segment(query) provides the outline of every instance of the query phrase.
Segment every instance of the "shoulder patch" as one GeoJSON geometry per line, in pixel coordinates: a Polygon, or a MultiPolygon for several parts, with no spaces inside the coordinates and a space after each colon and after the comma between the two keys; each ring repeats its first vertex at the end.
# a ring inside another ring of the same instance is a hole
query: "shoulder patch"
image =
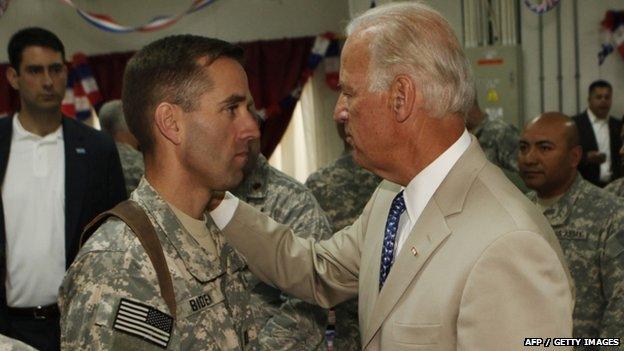
{"type": "Polygon", "coordinates": [[[114,329],[127,334],[138,337],[159,347],[166,349],[170,341],[174,320],[171,316],[147,305],[122,298],[120,300],[113,324],[114,329]]]}

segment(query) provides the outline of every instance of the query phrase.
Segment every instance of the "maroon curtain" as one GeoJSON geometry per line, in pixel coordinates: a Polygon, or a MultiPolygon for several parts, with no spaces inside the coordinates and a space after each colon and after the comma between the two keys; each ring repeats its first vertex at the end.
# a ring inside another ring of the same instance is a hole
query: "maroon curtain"
{"type": "Polygon", "coordinates": [[[6,72],[10,65],[8,64],[0,64],[0,117],[8,114],[18,110],[19,108],[19,97],[16,91],[12,89],[6,77],[6,72]]]}
{"type": "Polygon", "coordinates": [[[304,38],[265,41],[239,44],[245,49],[246,69],[249,79],[250,90],[258,109],[265,109],[267,119],[263,126],[261,143],[262,147],[262,152],[268,159],[279,143],[290,121],[297,100],[289,97],[290,93],[297,87],[306,64],[314,41],[314,36],[304,38]]]}
{"type": "MultiPolygon", "coordinates": [[[[263,127],[262,142],[262,153],[269,157],[281,139],[290,121],[297,100],[289,96],[292,91],[298,87],[302,73],[305,67],[314,41],[314,37],[249,42],[240,44],[245,50],[245,64],[251,92],[257,108],[266,110],[267,120],[263,127]]],[[[134,52],[126,52],[101,55],[88,56],[87,59],[104,101],[120,98],[124,68],[134,52]]],[[[18,95],[10,86],[6,80],[5,74],[8,64],[2,64],[0,68],[0,115],[20,109],[18,95]]]]}

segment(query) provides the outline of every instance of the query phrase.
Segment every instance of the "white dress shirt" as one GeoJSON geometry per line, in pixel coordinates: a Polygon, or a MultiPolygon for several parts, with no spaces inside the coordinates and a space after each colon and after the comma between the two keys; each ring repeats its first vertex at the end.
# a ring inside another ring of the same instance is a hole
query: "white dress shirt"
{"type": "Polygon", "coordinates": [[[7,274],[5,283],[8,305],[12,307],[32,307],[56,303],[57,293],[65,272],[65,162],[63,132],[61,127],[51,134],[41,137],[25,130],[21,124],[16,113],[13,119],[11,146],[2,192],[6,233],[6,260],[7,274]]]}
{"type": "Polygon", "coordinates": [[[431,198],[452,168],[462,155],[469,147],[471,142],[471,137],[466,129],[459,139],[430,164],[412,179],[404,190],[404,199],[406,206],[406,210],[401,216],[397,232],[396,241],[396,249],[394,252],[395,258],[400,251],[427,204],[431,198]]]}
{"type": "MultiPolygon", "coordinates": [[[[406,210],[402,215],[400,220],[396,238],[397,248],[394,253],[395,257],[401,249],[409,234],[429,201],[433,195],[457,161],[468,148],[471,142],[471,137],[466,129],[459,139],[430,164],[411,180],[408,185],[404,189],[404,198],[406,206],[406,210]]],[[[227,192],[224,199],[218,207],[211,212],[211,216],[218,228],[223,229],[231,220],[238,205],[238,199],[233,195],[227,192]]],[[[380,240],[383,240],[383,233],[380,233],[380,240]]]]}
{"type": "Polygon", "coordinates": [[[603,182],[609,182],[612,176],[611,163],[610,137],[608,121],[608,117],[603,119],[597,118],[593,112],[588,107],[587,112],[592,126],[598,147],[598,151],[606,155],[606,161],[600,164],[600,180],[603,182]]]}

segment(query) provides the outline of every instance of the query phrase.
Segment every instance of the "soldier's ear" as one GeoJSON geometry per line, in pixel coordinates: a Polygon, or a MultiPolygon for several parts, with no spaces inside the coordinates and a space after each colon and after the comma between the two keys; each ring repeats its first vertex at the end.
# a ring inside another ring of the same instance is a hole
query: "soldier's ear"
{"type": "Polygon", "coordinates": [[[581,161],[582,157],[582,147],[579,145],[573,147],[570,151],[571,155],[571,161],[573,168],[577,168],[581,161]]]}
{"type": "Polygon", "coordinates": [[[154,118],[159,134],[171,143],[175,145],[180,145],[182,138],[181,134],[180,115],[182,112],[180,107],[176,105],[165,102],[161,102],[156,108],[154,118]]]}

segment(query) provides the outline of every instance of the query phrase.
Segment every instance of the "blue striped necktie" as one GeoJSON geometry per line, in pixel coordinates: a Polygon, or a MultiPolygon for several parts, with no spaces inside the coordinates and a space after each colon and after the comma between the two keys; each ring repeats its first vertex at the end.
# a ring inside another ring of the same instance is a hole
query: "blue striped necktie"
{"type": "Polygon", "coordinates": [[[400,217],[406,208],[403,195],[403,191],[400,191],[395,197],[391,205],[386,224],[381,257],[379,284],[380,291],[391,269],[394,259],[395,241],[400,218],[400,217]]]}

